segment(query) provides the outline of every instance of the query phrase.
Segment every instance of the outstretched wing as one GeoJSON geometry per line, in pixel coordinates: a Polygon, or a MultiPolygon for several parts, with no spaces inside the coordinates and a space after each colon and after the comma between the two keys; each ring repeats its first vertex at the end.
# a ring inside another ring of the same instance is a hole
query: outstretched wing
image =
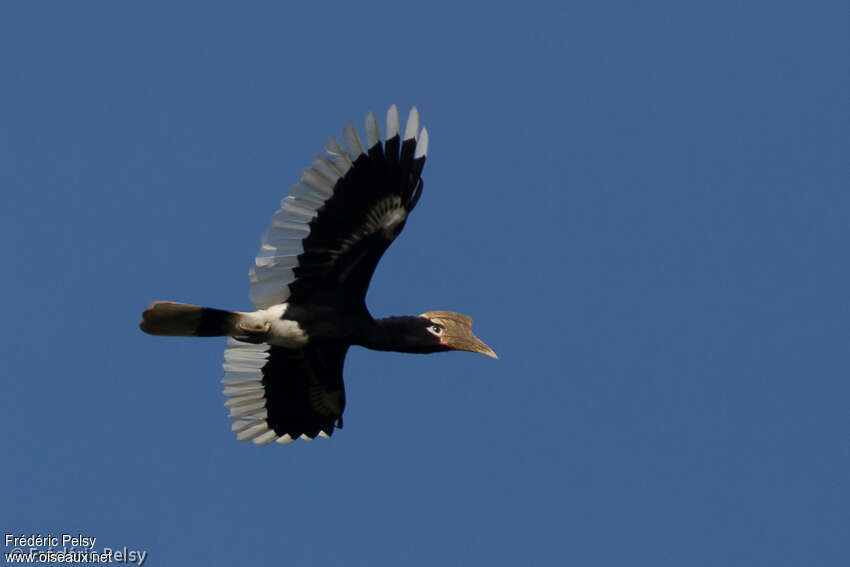
{"type": "Polygon", "coordinates": [[[350,123],[343,130],[344,149],[333,136],[327,141],[325,154],[315,156],[312,166],[303,170],[300,182],[294,185],[271,220],[271,225],[262,238],[262,245],[250,273],[251,283],[250,297],[259,309],[288,301],[300,303],[339,299],[351,302],[364,302],[370,279],[381,256],[402,229],[409,213],[417,203],[423,187],[421,177],[428,146],[428,133],[424,127],[420,132],[418,112],[415,107],[411,109],[402,140],[400,136],[398,111],[394,104],[387,113],[385,145],[381,141],[377,118],[371,111],[366,118],[366,151],[355,129],[350,123]]]}
{"type": "Polygon", "coordinates": [[[258,445],[276,442],[285,444],[299,438],[311,440],[317,436],[330,437],[337,426],[341,428],[345,399],[342,371],[347,345],[330,343],[322,344],[309,344],[303,349],[286,349],[265,344],[249,344],[230,338],[225,353],[225,376],[222,382],[233,425],[238,440],[251,440],[258,445]]]}

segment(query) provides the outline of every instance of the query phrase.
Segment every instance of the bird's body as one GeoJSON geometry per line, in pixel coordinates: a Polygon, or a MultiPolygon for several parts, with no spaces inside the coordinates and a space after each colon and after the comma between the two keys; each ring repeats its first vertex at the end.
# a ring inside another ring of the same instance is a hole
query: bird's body
{"type": "Polygon", "coordinates": [[[155,300],[144,313],[141,329],[150,334],[177,336],[229,336],[225,356],[224,392],[238,439],[262,444],[331,435],[335,427],[341,427],[345,400],[342,373],[344,358],[350,346],[415,353],[467,350],[495,357],[495,353],[471,333],[471,318],[453,312],[433,311],[414,316],[373,319],[366,306],[365,297],[374,268],[387,248],[403,228],[422,191],[421,173],[428,147],[428,131],[418,129],[418,112],[412,108],[402,141],[397,110],[393,105],[387,113],[386,143],[382,145],[374,113],[366,116],[366,152],[350,123],[343,131],[345,149],[332,137],[326,146],[328,155],[317,155],[312,166],[303,171],[301,182],[293,186],[272,220],[250,274],[252,285],[249,295],[257,308],[251,312],[240,312],[155,300]]]}

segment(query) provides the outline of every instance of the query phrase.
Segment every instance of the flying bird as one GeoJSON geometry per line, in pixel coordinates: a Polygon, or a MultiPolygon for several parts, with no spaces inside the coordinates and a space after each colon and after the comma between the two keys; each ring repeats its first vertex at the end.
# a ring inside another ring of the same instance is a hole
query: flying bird
{"type": "Polygon", "coordinates": [[[416,316],[401,316],[373,319],[364,301],[371,278],[382,255],[404,227],[423,190],[422,173],[430,140],[426,128],[419,129],[418,110],[411,108],[402,139],[398,111],[394,104],[387,112],[384,144],[375,114],[370,111],[365,120],[366,150],[351,122],[344,127],[342,145],[332,136],[325,145],[326,154],[315,155],[312,165],[302,171],[301,180],[291,188],[261,240],[261,247],[250,272],[250,297],[256,308],[251,312],[237,312],[167,301],[154,301],[142,315],[141,330],[152,335],[209,337],[228,336],[222,383],[237,439],[262,444],[332,436],[335,428],[342,428],[345,403],[343,362],[350,345],[377,350],[419,353],[465,350],[497,358],[496,353],[472,333],[470,316],[435,309],[416,316]]]}

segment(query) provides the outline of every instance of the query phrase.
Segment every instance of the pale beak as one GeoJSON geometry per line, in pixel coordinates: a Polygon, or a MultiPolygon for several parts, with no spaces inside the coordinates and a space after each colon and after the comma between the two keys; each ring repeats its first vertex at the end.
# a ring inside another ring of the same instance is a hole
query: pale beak
{"type": "Polygon", "coordinates": [[[445,335],[444,340],[444,344],[449,347],[455,350],[463,350],[482,354],[497,360],[499,356],[487,345],[470,332],[466,335],[460,336],[445,335]]]}
{"type": "Polygon", "coordinates": [[[420,316],[439,323],[446,329],[440,341],[447,347],[454,350],[463,350],[482,354],[498,360],[496,353],[487,345],[475,336],[471,331],[472,319],[465,315],[448,311],[432,311],[424,313],[420,316]]]}

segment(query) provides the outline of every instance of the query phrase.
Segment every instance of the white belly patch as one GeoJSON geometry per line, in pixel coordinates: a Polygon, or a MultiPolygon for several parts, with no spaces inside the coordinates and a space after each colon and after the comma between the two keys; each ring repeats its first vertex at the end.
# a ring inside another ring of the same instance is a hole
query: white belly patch
{"type": "Polygon", "coordinates": [[[282,319],[288,307],[287,303],[272,306],[267,309],[244,314],[260,324],[269,323],[270,325],[265,343],[272,345],[289,348],[300,348],[307,342],[308,336],[296,321],[290,320],[282,319]]]}

